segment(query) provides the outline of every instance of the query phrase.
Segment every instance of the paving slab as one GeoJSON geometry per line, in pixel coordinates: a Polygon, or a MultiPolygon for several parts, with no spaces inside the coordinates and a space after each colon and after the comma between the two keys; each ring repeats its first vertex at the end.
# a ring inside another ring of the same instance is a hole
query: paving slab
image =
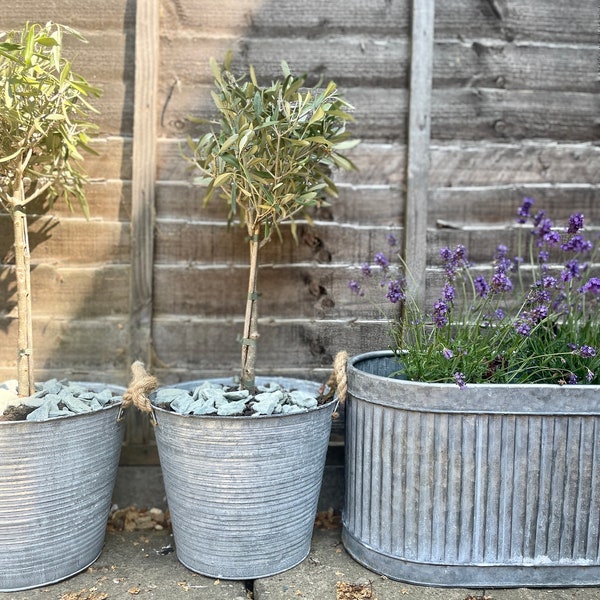
{"type": "Polygon", "coordinates": [[[366,569],[353,560],[341,545],[340,529],[330,530],[315,529],[311,552],[308,558],[295,568],[278,575],[248,583],[207,578],[190,571],[177,561],[172,535],[166,531],[108,532],[102,554],[92,566],[83,572],[65,581],[41,588],[19,592],[0,593],[0,600],[271,600],[532,600],[600,600],[600,588],[530,589],[495,589],[489,590],[416,586],[390,580],[366,569]]]}
{"type": "Polygon", "coordinates": [[[94,564],[85,571],[67,580],[46,587],[18,592],[0,593],[1,600],[189,600],[248,600],[245,583],[210,579],[193,573],[177,561],[173,548],[172,537],[168,532],[108,532],[102,554],[94,564]]]}

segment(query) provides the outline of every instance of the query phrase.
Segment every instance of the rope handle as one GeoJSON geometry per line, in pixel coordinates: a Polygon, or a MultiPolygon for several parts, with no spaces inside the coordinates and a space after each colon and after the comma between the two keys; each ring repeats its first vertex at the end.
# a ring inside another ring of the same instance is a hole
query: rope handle
{"type": "Polygon", "coordinates": [[[123,395],[122,405],[117,418],[118,422],[122,420],[124,411],[133,404],[137,409],[150,414],[150,420],[153,426],[157,425],[156,417],[148,396],[153,391],[158,387],[159,383],[157,379],[146,371],[144,364],[140,361],[135,361],[131,366],[132,378],[128,388],[123,395]]]}
{"type": "MultiPolygon", "coordinates": [[[[328,395],[330,398],[337,394],[337,403],[340,404],[345,402],[347,395],[347,373],[348,353],[345,351],[339,351],[334,359],[333,366],[333,370],[326,384],[331,390],[328,395]]],[[[337,406],[332,416],[334,419],[338,417],[337,406]]]]}

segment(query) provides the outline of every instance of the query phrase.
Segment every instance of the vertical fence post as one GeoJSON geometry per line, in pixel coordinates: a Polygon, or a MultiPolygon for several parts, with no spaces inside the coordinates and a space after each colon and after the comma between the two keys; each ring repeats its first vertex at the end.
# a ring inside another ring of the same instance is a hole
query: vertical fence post
{"type": "Polygon", "coordinates": [[[409,288],[419,306],[423,307],[425,298],[426,272],[428,196],[429,181],[431,105],[434,37],[434,24],[435,0],[412,0],[412,36],[411,41],[409,118],[406,185],[405,241],[404,254],[409,273],[408,282],[409,288]]]}
{"type": "Polygon", "coordinates": [[[152,280],[153,269],[154,205],[156,169],[157,105],[159,30],[159,0],[137,0],[136,7],[135,77],[132,170],[131,266],[130,311],[130,360],[140,360],[149,365],[151,358],[152,280]]]}
{"type": "MultiPolygon", "coordinates": [[[[140,360],[150,367],[152,356],[152,315],[155,207],[158,69],[159,57],[159,0],[136,0],[135,61],[132,173],[131,246],[129,357],[131,361],[140,360]]],[[[135,410],[129,410],[121,464],[157,464],[156,446],[150,443],[152,433],[148,417],[135,410]]]]}

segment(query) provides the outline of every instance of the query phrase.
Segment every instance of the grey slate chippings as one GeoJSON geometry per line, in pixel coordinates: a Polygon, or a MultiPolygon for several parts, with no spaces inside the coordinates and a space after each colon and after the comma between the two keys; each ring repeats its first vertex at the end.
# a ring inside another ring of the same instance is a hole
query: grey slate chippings
{"type": "Polygon", "coordinates": [[[277,384],[268,384],[257,387],[257,392],[255,396],[251,396],[247,390],[231,390],[227,385],[211,382],[204,382],[190,391],[179,388],[161,388],[152,394],[151,399],[154,405],[167,405],[176,413],[186,415],[206,415],[237,416],[248,413],[249,408],[251,416],[266,416],[276,414],[287,414],[305,412],[318,406],[318,399],[309,393],[297,390],[289,391],[277,384]]]}
{"type": "Polygon", "coordinates": [[[32,396],[22,399],[21,404],[36,409],[27,415],[27,421],[42,421],[48,419],[85,413],[100,409],[109,404],[113,404],[121,400],[121,396],[116,396],[108,389],[103,389],[98,392],[91,390],[84,385],[53,379],[46,382],[36,384],[37,391],[32,396]]]}

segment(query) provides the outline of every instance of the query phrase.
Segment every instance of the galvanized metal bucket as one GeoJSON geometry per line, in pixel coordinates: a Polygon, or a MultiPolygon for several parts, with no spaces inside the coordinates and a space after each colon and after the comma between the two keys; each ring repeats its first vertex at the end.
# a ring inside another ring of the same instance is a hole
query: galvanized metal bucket
{"type": "MultiPolygon", "coordinates": [[[[177,555],[180,562],[193,571],[213,578],[247,580],[270,576],[286,570],[300,563],[309,553],[335,403],[331,402],[316,409],[304,413],[256,417],[186,416],[156,408],[157,426],[155,432],[172,524],[177,555]]],[[[257,380],[278,382],[288,388],[316,392],[320,384],[302,380],[272,377],[257,380]]],[[[177,386],[192,389],[201,382],[190,382],[177,386]]]]}
{"type": "Polygon", "coordinates": [[[550,587],[600,585],[600,386],[516,385],[471,385],[461,390],[456,385],[419,383],[388,377],[399,368],[389,351],[356,356],[348,364],[348,402],[346,408],[346,496],[343,517],[343,543],[356,560],[371,569],[393,579],[428,585],[480,588],[495,587],[550,587]]]}
{"type": "MultiPolygon", "coordinates": [[[[84,570],[96,560],[102,550],[123,437],[123,424],[117,422],[120,403],[94,412],[36,422],[24,421],[0,422],[0,592],[29,589],[57,582],[84,570]]],[[[125,390],[108,386],[117,391],[125,390]]]]}

